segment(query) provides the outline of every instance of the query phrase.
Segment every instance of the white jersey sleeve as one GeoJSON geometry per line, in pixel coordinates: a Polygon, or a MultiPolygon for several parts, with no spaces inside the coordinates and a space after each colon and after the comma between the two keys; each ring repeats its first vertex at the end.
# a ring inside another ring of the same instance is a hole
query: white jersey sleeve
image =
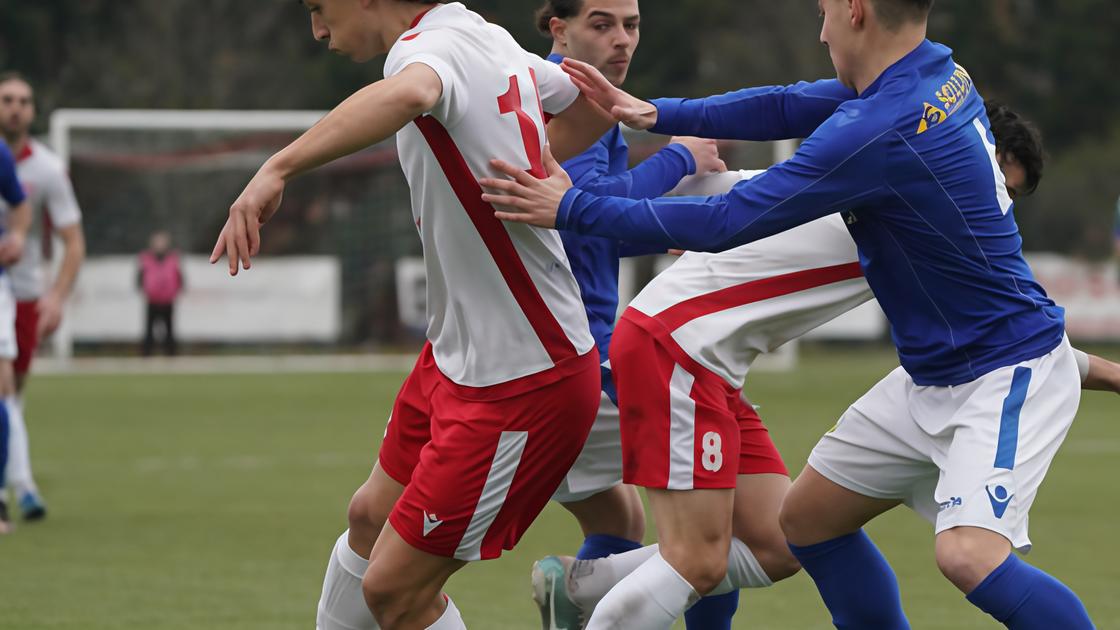
{"type": "Polygon", "coordinates": [[[556,64],[548,61],[534,54],[526,52],[526,56],[537,83],[543,111],[550,115],[557,115],[570,107],[579,96],[580,92],[567,74],[556,64]]]}
{"type": "Polygon", "coordinates": [[[430,29],[420,26],[405,33],[391,49],[384,66],[384,77],[389,78],[398,74],[411,65],[417,63],[426,65],[438,75],[442,84],[442,93],[434,107],[428,113],[447,127],[455,125],[465,113],[469,105],[469,90],[465,89],[468,74],[462,66],[463,55],[457,49],[461,44],[458,38],[449,37],[438,28],[430,29]]]}
{"type": "Polygon", "coordinates": [[[52,227],[56,229],[70,227],[81,222],[81,213],[72,184],[66,171],[61,164],[55,160],[53,176],[44,181],[44,193],[46,209],[50,219],[52,227]]]}

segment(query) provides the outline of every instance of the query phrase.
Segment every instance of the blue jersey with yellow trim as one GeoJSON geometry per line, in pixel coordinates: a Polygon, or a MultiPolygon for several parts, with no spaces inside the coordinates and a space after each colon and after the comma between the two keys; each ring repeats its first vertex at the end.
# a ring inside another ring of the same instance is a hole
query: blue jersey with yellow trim
{"type": "MultiPolygon", "coordinates": [[[[629,166],[629,148],[620,128],[615,127],[586,151],[561,165],[576,185],[594,194],[639,199],[653,198],[665,195],[696,168],[690,152],[680,144],[669,144],[631,170],[629,166]]],[[[597,237],[571,232],[560,232],[570,265],[580,288],[591,330],[603,362],[607,361],[609,344],[618,310],[619,258],[664,252],[666,247],[635,245],[619,239],[597,237]]],[[[552,54],[547,59],[556,63],[562,62],[563,56],[552,54]]],[[[609,377],[604,373],[604,387],[610,391],[609,377]]]]}
{"type": "Polygon", "coordinates": [[[815,128],[793,158],[717,197],[637,201],[600,197],[574,188],[564,197],[556,223],[562,229],[697,251],[724,251],[832,213],[844,212],[866,277],[888,317],[902,364],[919,385],[947,386],[969,382],[993,370],[1044,355],[1058,346],[1064,336],[1064,311],[1049,299],[1027,266],[982,99],[967,72],[954,62],[950,49],[927,40],[885,72],[858,97],[834,81],[743,91],[709,99],[658,101],[658,132],[760,140],[796,136],[815,128]]]}

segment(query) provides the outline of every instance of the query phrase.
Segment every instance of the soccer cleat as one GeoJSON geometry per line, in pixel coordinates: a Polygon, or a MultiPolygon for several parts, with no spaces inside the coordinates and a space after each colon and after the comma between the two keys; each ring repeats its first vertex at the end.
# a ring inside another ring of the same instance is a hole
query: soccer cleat
{"type": "Polygon", "coordinates": [[[26,492],[20,497],[19,505],[24,521],[38,521],[44,519],[47,513],[46,507],[41,498],[35,492],[26,492]]]}
{"type": "Polygon", "coordinates": [[[568,573],[573,560],[554,556],[548,556],[533,564],[531,576],[533,591],[533,598],[540,612],[543,630],[579,630],[583,628],[582,611],[569,597],[567,585],[568,573]]]}
{"type": "Polygon", "coordinates": [[[12,531],[7,504],[5,500],[0,499],[0,535],[8,534],[12,531]]]}

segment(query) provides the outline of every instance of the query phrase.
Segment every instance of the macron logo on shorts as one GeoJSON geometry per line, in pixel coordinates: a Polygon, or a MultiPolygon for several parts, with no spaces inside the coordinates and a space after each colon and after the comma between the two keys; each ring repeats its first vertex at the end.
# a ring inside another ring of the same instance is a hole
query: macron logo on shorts
{"type": "Polygon", "coordinates": [[[443,524],[443,520],[439,520],[437,516],[428,513],[424,510],[423,515],[424,519],[423,528],[423,536],[426,537],[436,528],[443,524]]]}
{"type": "Polygon", "coordinates": [[[996,485],[994,488],[986,485],[986,489],[993,509],[994,514],[997,519],[1002,519],[1014,495],[1010,493],[1003,485],[996,485]]]}

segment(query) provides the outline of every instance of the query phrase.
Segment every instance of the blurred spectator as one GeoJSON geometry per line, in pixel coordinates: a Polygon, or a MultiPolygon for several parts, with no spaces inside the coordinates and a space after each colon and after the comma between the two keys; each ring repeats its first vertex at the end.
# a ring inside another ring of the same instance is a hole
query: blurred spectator
{"type": "Polygon", "coordinates": [[[145,333],[142,345],[142,355],[151,357],[155,344],[155,329],[158,323],[162,328],[163,334],[162,344],[166,355],[173,356],[177,353],[177,345],[174,333],[173,322],[174,303],[184,286],[184,280],[177,251],[171,250],[171,238],[167,231],[158,231],[151,236],[149,249],[140,254],[139,265],[138,285],[144,293],[147,303],[147,311],[145,333]]]}

